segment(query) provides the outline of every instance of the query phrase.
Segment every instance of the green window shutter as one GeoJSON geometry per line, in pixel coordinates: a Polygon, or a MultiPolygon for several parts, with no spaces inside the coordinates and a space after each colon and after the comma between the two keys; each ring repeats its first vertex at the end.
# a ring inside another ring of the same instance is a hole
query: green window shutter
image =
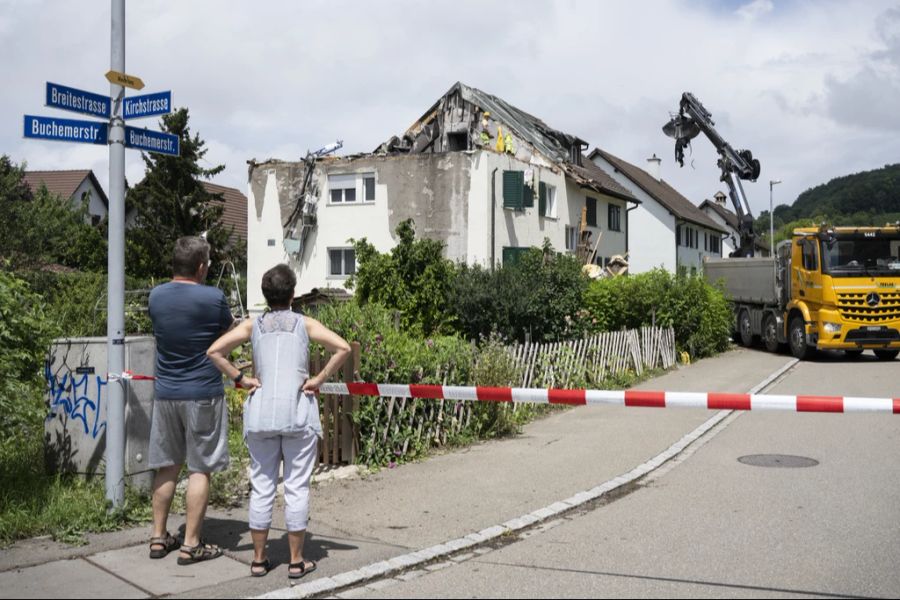
{"type": "Polygon", "coordinates": [[[514,247],[504,247],[502,255],[503,265],[513,265],[519,262],[521,256],[528,251],[528,248],[514,247]]]}
{"type": "Polygon", "coordinates": [[[505,170],[503,173],[503,204],[504,208],[510,208],[520,210],[524,209],[524,172],[520,171],[509,171],[505,170]]]}
{"type": "Polygon", "coordinates": [[[531,186],[527,186],[523,184],[523,206],[527,208],[534,208],[534,191],[531,186]]]}
{"type": "Polygon", "coordinates": [[[586,198],[587,213],[586,218],[588,226],[597,227],[597,200],[593,198],[586,198]]]}
{"type": "Polygon", "coordinates": [[[539,216],[545,216],[547,211],[546,184],[543,182],[539,182],[539,216]]]}

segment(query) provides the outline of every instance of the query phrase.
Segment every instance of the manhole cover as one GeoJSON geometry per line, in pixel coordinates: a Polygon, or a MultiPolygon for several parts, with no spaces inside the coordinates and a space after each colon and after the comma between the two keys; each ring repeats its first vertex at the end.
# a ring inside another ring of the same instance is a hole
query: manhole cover
{"type": "Polygon", "coordinates": [[[757,455],[749,455],[738,458],[738,461],[747,465],[763,467],[790,468],[800,468],[813,467],[818,465],[819,461],[809,458],[800,456],[772,454],[761,454],[757,455]]]}

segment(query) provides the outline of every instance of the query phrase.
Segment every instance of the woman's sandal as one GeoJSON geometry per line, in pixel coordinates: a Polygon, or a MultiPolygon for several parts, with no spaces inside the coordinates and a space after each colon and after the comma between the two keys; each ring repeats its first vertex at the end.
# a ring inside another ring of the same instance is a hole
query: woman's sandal
{"type": "Polygon", "coordinates": [[[307,562],[306,560],[296,563],[290,563],[288,567],[288,577],[291,579],[299,579],[316,570],[317,566],[314,561],[308,561],[311,566],[307,567],[307,562]],[[291,573],[292,569],[299,569],[300,573],[291,573]]]}
{"type": "Polygon", "coordinates": [[[164,537],[153,537],[150,541],[150,559],[160,559],[165,557],[172,551],[178,548],[179,544],[178,540],[167,531],[164,537]]]}
{"type": "Polygon", "coordinates": [[[214,559],[222,556],[223,552],[219,547],[211,544],[206,544],[201,539],[198,544],[192,547],[184,545],[181,545],[180,552],[190,555],[187,557],[179,556],[177,562],[180,565],[188,565],[214,559]]]}
{"type": "Polygon", "coordinates": [[[266,575],[272,568],[270,561],[266,559],[262,561],[251,561],[251,577],[262,577],[266,575]],[[258,571],[253,569],[259,569],[263,569],[262,571],[258,571]]]}

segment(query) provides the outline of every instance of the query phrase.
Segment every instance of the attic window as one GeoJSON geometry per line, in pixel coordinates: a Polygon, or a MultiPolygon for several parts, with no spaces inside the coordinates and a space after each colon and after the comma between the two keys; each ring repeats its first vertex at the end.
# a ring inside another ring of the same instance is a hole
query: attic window
{"type": "Polygon", "coordinates": [[[447,151],[463,151],[468,150],[468,134],[464,132],[459,133],[448,133],[447,138],[447,151]]]}

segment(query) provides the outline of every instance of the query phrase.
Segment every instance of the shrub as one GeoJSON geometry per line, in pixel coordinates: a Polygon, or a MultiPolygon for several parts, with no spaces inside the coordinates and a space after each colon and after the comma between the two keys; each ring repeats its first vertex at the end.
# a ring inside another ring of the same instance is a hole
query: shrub
{"type": "Polygon", "coordinates": [[[532,248],[518,256],[517,260],[493,271],[477,266],[461,265],[451,288],[448,309],[453,315],[457,330],[469,339],[476,340],[497,332],[507,339],[524,341],[527,333],[533,342],[554,341],[576,337],[582,333],[576,325],[576,319],[588,281],[581,271],[581,263],[570,255],[554,253],[551,246],[547,245],[542,249],[532,248]]]}
{"type": "Polygon", "coordinates": [[[426,335],[451,332],[449,315],[445,309],[446,298],[455,273],[454,265],[442,256],[444,245],[440,242],[428,239],[415,240],[414,222],[410,219],[401,223],[395,230],[400,242],[388,253],[380,253],[365,239],[353,241],[356,254],[357,272],[346,284],[355,289],[356,299],[362,304],[374,302],[399,311],[404,328],[417,330],[426,335]]]}
{"type": "Polygon", "coordinates": [[[733,316],[729,303],[722,290],[709,284],[701,276],[673,275],[661,268],[643,274],[597,280],[591,283],[584,295],[584,303],[587,313],[589,328],[595,331],[610,331],[625,328],[636,328],[646,325],[670,326],[674,328],[678,347],[697,357],[709,356],[727,348],[733,316]]]}

